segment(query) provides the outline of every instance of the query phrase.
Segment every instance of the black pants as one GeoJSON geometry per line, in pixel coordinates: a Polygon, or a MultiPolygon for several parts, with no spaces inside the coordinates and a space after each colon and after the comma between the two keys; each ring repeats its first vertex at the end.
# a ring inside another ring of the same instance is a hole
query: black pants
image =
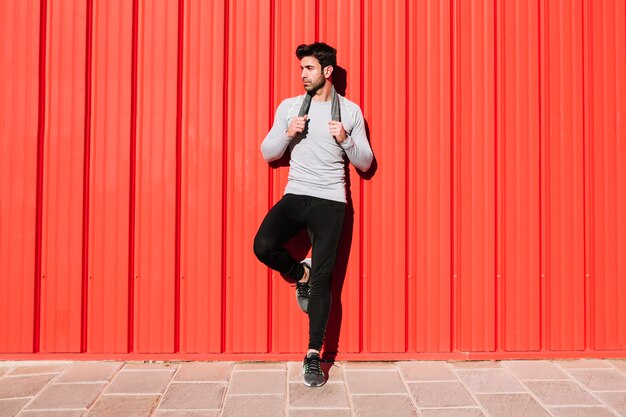
{"type": "Polygon", "coordinates": [[[254,251],[259,260],[269,267],[296,281],[302,278],[304,271],[299,261],[294,260],[283,246],[303,229],[307,229],[312,244],[312,265],[309,282],[311,288],[308,305],[309,325],[309,349],[321,350],[331,305],[331,277],[342,232],[346,207],[345,203],[302,195],[286,194],[268,213],[260,226],[254,241],[254,251]]]}

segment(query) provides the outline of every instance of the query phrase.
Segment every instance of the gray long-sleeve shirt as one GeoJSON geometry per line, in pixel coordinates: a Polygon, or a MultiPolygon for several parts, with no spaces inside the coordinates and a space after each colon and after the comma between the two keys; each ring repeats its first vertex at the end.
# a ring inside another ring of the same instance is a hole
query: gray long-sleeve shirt
{"type": "Polygon", "coordinates": [[[292,119],[297,116],[304,97],[302,95],[284,100],[277,109],[273,126],[261,144],[261,149],[264,159],[269,162],[279,159],[289,146],[291,154],[288,181],[284,193],[307,195],[346,203],[345,182],[345,154],[354,166],[362,171],[368,170],[372,162],[373,154],[366,135],[364,120],[361,110],[358,105],[341,96],[339,98],[343,126],[349,136],[340,146],[330,134],[328,124],[331,120],[331,101],[321,102],[313,100],[309,110],[306,131],[292,139],[285,134],[292,119]]]}

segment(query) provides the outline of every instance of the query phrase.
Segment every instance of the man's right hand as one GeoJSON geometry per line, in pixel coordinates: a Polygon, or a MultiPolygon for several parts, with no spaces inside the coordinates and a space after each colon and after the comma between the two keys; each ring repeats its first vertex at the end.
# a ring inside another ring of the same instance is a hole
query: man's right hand
{"type": "Polygon", "coordinates": [[[303,117],[294,117],[291,121],[286,133],[289,138],[293,139],[300,133],[304,132],[308,115],[304,115],[303,117]]]}

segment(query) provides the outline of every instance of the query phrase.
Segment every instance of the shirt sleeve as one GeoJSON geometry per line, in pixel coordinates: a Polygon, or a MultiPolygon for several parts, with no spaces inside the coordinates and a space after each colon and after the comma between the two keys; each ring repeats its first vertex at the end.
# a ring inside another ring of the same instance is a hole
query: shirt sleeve
{"type": "Polygon", "coordinates": [[[356,110],[354,113],[354,126],[344,142],[339,145],[344,149],[344,150],[350,161],[356,168],[364,172],[368,170],[371,166],[373,158],[373,153],[366,135],[365,125],[363,115],[361,109],[356,105],[356,110]]]}
{"type": "Polygon", "coordinates": [[[267,162],[271,162],[282,157],[290,142],[290,139],[286,133],[288,126],[287,122],[288,110],[288,104],[286,100],[281,103],[276,111],[273,126],[266,136],[261,145],[261,150],[263,157],[267,162]]]}

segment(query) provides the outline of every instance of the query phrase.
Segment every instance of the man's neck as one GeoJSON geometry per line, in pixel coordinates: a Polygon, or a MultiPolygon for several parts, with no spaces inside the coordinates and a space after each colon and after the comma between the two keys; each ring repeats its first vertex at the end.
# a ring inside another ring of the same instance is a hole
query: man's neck
{"type": "Polygon", "coordinates": [[[332,83],[329,79],[323,87],[316,91],[316,93],[312,96],[312,100],[314,101],[323,102],[330,101],[331,99],[332,83]]]}

